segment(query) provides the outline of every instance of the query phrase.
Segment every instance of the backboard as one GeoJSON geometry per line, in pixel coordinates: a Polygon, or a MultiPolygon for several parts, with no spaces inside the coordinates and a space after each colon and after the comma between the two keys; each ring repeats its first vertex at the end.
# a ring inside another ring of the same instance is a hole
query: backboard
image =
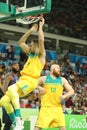
{"type": "MultiPolygon", "coordinates": [[[[5,2],[0,2],[0,22],[11,20],[16,19],[22,17],[29,16],[33,16],[41,14],[48,13],[51,11],[51,0],[15,0],[17,1],[13,0],[15,1],[11,0],[6,0],[6,4],[5,2]]],[[[1,0],[3,1],[5,0],[1,0]]]]}

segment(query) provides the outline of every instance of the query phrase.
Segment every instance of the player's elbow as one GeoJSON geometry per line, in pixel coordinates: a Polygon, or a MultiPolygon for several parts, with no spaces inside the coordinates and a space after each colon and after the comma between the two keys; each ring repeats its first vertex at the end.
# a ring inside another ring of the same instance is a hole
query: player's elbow
{"type": "Polygon", "coordinates": [[[19,40],[18,43],[18,45],[22,48],[24,48],[25,44],[23,41],[19,40]]]}
{"type": "Polygon", "coordinates": [[[23,45],[23,43],[20,39],[18,42],[19,47],[22,43],[23,45]]]}

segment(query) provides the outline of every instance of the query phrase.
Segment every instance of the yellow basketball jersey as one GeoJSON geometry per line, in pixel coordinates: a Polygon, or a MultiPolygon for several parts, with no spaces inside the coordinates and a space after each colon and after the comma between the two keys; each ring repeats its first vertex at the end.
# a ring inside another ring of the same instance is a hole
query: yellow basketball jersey
{"type": "Polygon", "coordinates": [[[27,61],[24,66],[23,70],[21,71],[21,75],[31,76],[33,78],[38,78],[39,77],[42,70],[44,66],[44,64],[41,64],[40,60],[38,56],[38,54],[29,54],[29,57],[27,61]]]}
{"type": "Polygon", "coordinates": [[[49,106],[47,107],[54,106],[52,107],[57,106],[55,107],[59,106],[57,107],[61,106],[61,102],[60,97],[62,95],[63,89],[62,81],[61,77],[59,77],[55,79],[53,79],[49,74],[46,78],[44,85],[44,87],[46,90],[46,94],[43,95],[41,101],[41,106],[49,106]]]}

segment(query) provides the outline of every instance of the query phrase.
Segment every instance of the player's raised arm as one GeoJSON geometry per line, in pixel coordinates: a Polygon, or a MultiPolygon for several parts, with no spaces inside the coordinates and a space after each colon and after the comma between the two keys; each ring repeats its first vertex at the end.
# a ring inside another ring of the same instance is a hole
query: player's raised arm
{"type": "Polygon", "coordinates": [[[38,26],[39,25],[35,24],[22,36],[18,42],[19,45],[25,53],[29,53],[30,49],[28,45],[27,46],[26,41],[28,38],[32,33],[37,31],[38,27],[38,26]]]}
{"type": "Polygon", "coordinates": [[[39,32],[38,36],[39,44],[39,51],[41,58],[42,63],[43,62],[44,62],[45,58],[46,53],[45,55],[45,53],[44,40],[43,26],[44,24],[44,19],[43,17],[39,23],[39,32]],[[43,61],[42,61],[42,60],[43,60],[43,61]]]}

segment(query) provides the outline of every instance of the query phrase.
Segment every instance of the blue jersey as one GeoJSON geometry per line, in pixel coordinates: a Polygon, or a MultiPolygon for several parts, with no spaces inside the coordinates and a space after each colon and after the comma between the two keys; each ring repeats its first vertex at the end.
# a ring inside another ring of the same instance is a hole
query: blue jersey
{"type": "Polygon", "coordinates": [[[17,82],[18,81],[18,77],[12,74],[11,74],[13,78],[12,82],[11,80],[10,82],[8,86],[9,86],[17,82]]]}

